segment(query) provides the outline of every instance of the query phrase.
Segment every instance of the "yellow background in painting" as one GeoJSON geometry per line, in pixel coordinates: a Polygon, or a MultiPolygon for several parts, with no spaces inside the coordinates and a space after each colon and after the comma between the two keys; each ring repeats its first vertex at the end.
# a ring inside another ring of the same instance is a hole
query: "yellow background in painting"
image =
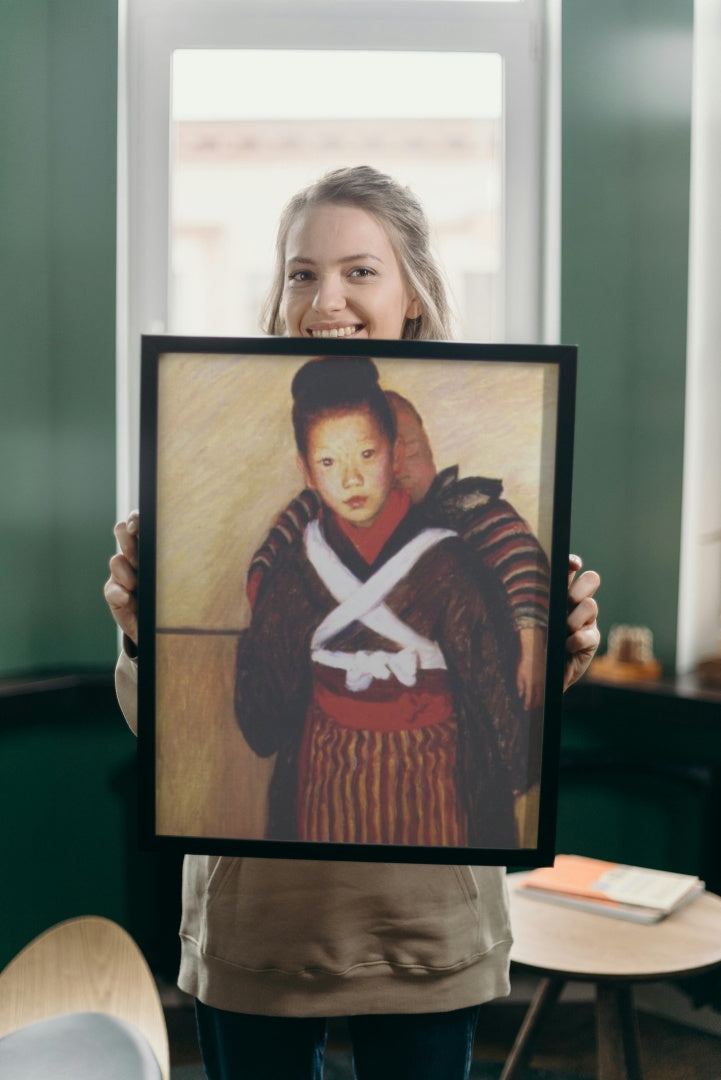
{"type": "MultiPolygon", "coordinates": [[[[234,660],[237,632],[248,620],[245,580],[248,563],[274,519],[301,487],[290,420],[292,375],[307,357],[184,355],[163,356],[159,372],[156,625],[172,632],[156,635],[156,828],[160,835],[212,838],[263,838],[272,759],[260,761],[248,748],[236,723],[233,705],[234,660]],[[197,633],[172,633],[180,629],[193,629],[197,633]]],[[[380,360],[381,384],[410,399],[424,419],[438,469],[457,463],[461,476],[483,475],[503,479],[505,496],[534,529],[546,551],[550,551],[557,387],[556,366],[536,364],[380,360]]],[[[527,845],[534,847],[533,824],[527,823],[527,845]]]]}

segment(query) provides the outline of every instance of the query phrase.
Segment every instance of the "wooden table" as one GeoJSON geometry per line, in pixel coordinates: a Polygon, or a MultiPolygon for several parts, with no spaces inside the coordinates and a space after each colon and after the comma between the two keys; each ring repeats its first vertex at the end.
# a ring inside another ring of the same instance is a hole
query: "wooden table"
{"type": "Polygon", "coordinates": [[[709,891],[656,924],[640,924],[527,898],[516,887],[525,874],[508,874],[514,942],[510,959],[542,976],[503,1071],[500,1080],[520,1080],[531,1058],[536,1033],[567,981],[594,982],[596,989],[596,1020],[599,1080],[642,1080],[637,1027],[632,998],[632,984],[693,975],[721,966],[721,898],[709,891]]]}

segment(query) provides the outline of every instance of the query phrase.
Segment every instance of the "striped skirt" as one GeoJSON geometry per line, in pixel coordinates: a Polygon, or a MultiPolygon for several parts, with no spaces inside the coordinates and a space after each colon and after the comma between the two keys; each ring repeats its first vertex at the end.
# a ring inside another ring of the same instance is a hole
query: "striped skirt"
{"type": "Polygon", "coordinates": [[[466,820],[459,796],[457,777],[457,725],[447,695],[442,698],[443,709],[429,709],[427,696],[402,691],[392,711],[395,724],[377,723],[377,706],[358,695],[351,699],[324,693],[315,693],[308,713],[300,763],[298,801],[298,839],[309,841],[432,846],[466,846],[467,838],[466,820]],[[368,725],[362,727],[361,712],[368,715],[368,725]],[[443,717],[428,723],[434,713],[443,717]]]}

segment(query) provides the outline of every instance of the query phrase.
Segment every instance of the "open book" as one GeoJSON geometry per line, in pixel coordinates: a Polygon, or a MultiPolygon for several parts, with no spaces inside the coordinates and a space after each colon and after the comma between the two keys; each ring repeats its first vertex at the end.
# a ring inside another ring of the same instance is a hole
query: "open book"
{"type": "Polygon", "coordinates": [[[704,891],[704,883],[696,876],[656,870],[573,855],[557,855],[553,867],[541,867],[530,872],[517,887],[524,896],[619,918],[648,923],[657,922],[704,891]]]}

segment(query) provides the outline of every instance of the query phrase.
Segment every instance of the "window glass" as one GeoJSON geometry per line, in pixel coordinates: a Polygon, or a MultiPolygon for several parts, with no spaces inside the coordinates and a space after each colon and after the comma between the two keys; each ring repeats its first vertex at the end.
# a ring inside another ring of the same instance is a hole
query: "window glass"
{"type": "Polygon", "coordinates": [[[150,333],[256,334],[271,273],[273,235],[281,208],[296,190],[331,168],[365,161],[413,187],[429,212],[438,259],[446,269],[458,319],[453,336],[471,340],[552,341],[557,337],[558,215],[554,197],[558,156],[556,70],[561,18],[546,18],[559,0],[445,2],[426,0],[241,0],[123,0],[119,5],[118,183],[118,506],[122,513],[137,500],[141,334],[150,333]]]}

